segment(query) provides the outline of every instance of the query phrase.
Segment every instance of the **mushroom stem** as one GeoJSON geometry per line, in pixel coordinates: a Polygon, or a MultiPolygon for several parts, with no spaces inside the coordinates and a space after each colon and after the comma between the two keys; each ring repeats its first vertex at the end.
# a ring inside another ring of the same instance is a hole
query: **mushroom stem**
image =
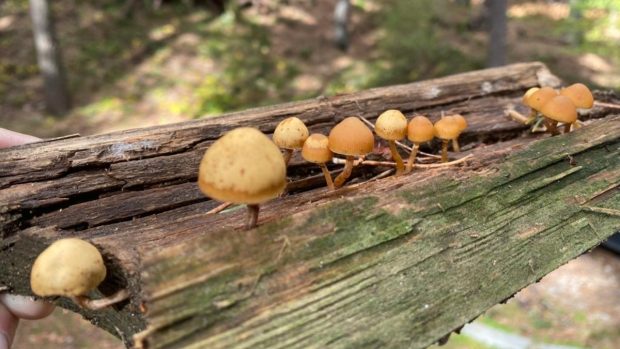
{"type": "Polygon", "coordinates": [[[343,170],[334,180],[334,187],[337,188],[341,187],[351,174],[353,167],[354,161],[354,157],[350,155],[347,155],[344,169],[343,170]]]}
{"type": "Polygon", "coordinates": [[[396,148],[395,142],[391,140],[389,141],[388,141],[391,153],[394,160],[396,164],[396,171],[395,175],[400,175],[403,173],[404,169],[404,164],[401,156],[396,148]]]}
{"type": "Polygon", "coordinates": [[[581,123],[578,121],[576,121],[570,125],[573,127],[571,128],[573,131],[577,129],[581,128],[581,123]]]}
{"type": "Polygon", "coordinates": [[[285,164],[287,167],[291,159],[293,153],[293,149],[284,149],[284,155],[283,155],[285,164]]]}
{"type": "Polygon", "coordinates": [[[256,227],[257,225],[259,212],[260,208],[258,204],[249,204],[247,205],[248,213],[248,218],[246,224],[246,229],[251,229],[256,227]]]}
{"type": "Polygon", "coordinates": [[[105,308],[109,306],[123,301],[129,298],[129,293],[126,289],[122,289],[107,297],[99,299],[93,300],[85,296],[78,296],[70,297],[74,302],[83,308],[91,310],[100,310],[105,308]]]}
{"type": "Polygon", "coordinates": [[[567,123],[565,124],[564,125],[563,132],[564,134],[569,133],[571,129],[571,125],[572,125],[571,123],[567,123]]]}
{"type": "Polygon", "coordinates": [[[455,152],[460,152],[460,146],[458,140],[458,138],[454,138],[452,141],[452,147],[455,152]]]}
{"type": "Polygon", "coordinates": [[[447,162],[448,160],[448,156],[447,151],[448,153],[448,147],[449,141],[447,140],[442,140],[442,152],[441,156],[442,162],[447,162]]]}
{"type": "Polygon", "coordinates": [[[419,144],[415,143],[413,143],[412,149],[408,160],[405,173],[410,173],[412,170],[415,163],[415,161],[419,147],[419,144]]]}
{"type": "Polygon", "coordinates": [[[330,173],[325,164],[326,163],[324,163],[319,164],[319,165],[325,177],[327,186],[328,186],[329,190],[335,190],[334,184],[330,173]]]}
{"type": "Polygon", "coordinates": [[[557,129],[557,121],[549,119],[550,118],[545,118],[545,125],[547,126],[547,130],[551,133],[552,136],[558,135],[559,133],[557,129]]]}

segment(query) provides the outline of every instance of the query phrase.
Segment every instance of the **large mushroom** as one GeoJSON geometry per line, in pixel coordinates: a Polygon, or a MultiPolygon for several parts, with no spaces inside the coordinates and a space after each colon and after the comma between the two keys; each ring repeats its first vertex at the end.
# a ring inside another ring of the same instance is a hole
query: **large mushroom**
{"type": "Polygon", "coordinates": [[[311,134],[304,143],[302,150],[302,156],[305,160],[319,165],[325,177],[327,186],[331,190],[335,189],[331,175],[325,164],[333,159],[333,153],[329,148],[328,137],[322,134],[311,134]]]}
{"type": "Polygon", "coordinates": [[[396,175],[401,175],[404,171],[404,164],[402,158],[397,150],[395,142],[404,139],[407,134],[407,121],[404,115],[400,111],[391,109],[384,112],[377,118],[375,125],[375,131],[377,135],[383,139],[387,140],[389,145],[392,156],[396,164],[396,175]]]}
{"type": "Polygon", "coordinates": [[[52,296],[62,296],[70,298],[77,304],[87,309],[98,310],[127,299],[129,295],[127,291],[123,289],[108,297],[95,300],[89,299],[88,294],[97,288],[106,276],[106,269],[102,256],[96,247],[88,242],[77,238],[59,239],[45,249],[36,259],[32,267],[30,280],[33,293],[41,297],[52,296]]]}
{"type": "Polygon", "coordinates": [[[330,132],[328,140],[330,150],[334,153],[346,156],[345,166],[342,173],[334,179],[334,184],[335,188],[341,187],[351,174],[355,157],[363,156],[373,151],[374,145],[374,139],[372,131],[357,117],[347,117],[333,128],[330,132]]]}
{"type": "Polygon", "coordinates": [[[555,97],[545,104],[541,111],[542,114],[547,118],[548,128],[553,135],[557,134],[557,123],[561,122],[567,125],[564,130],[566,132],[570,129],[570,125],[577,122],[577,110],[571,99],[565,96],[560,95],[555,97]]]}
{"type": "Polygon", "coordinates": [[[199,169],[198,182],[199,187],[204,194],[216,200],[242,204],[246,204],[248,208],[248,219],[246,223],[246,228],[254,228],[257,222],[260,204],[277,197],[283,192],[286,186],[286,166],[282,154],[276,145],[265,135],[257,129],[248,127],[241,127],[228,132],[209,147],[202,158],[199,169]]]}
{"type": "Polygon", "coordinates": [[[284,149],[284,160],[286,165],[288,165],[294,150],[299,150],[302,148],[305,141],[309,137],[309,132],[305,124],[298,117],[289,117],[280,122],[277,126],[272,137],[274,142],[279,148],[284,149]]]}
{"type": "Polygon", "coordinates": [[[407,131],[408,131],[407,137],[413,144],[412,148],[406,168],[406,173],[409,173],[413,168],[419,147],[420,144],[426,142],[430,141],[434,138],[435,134],[435,130],[433,124],[427,117],[419,115],[412,118],[408,125],[407,131]]]}

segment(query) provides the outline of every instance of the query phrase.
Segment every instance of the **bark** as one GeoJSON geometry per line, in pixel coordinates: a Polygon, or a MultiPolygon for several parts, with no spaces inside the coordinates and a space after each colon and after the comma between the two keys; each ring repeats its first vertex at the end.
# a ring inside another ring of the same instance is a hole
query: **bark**
{"type": "Polygon", "coordinates": [[[504,109],[517,106],[524,91],[535,85],[559,83],[539,62],[456,75],[445,78],[239,112],[217,118],[102,135],[47,141],[0,150],[0,283],[16,294],[30,294],[27,276],[35,256],[53,240],[72,235],[90,240],[102,250],[109,273],[100,290],[106,295],[127,287],[132,301],[101,312],[85,312],[63,298],[53,301],[79,312],[131,345],[144,348],[263,347],[424,347],[606,238],[620,227],[613,210],[619,210],[620,144],[620,117],[610,115],[618,101],[607,95],[607,107],[600,106],[585,117],[591,120],[576,132],[555,137],[527,134],[524,127],[504,116],[504,109]],[[258,229],[243,231],[246,210],[234,207],[218,214],[204,214],[220,204],[203,197],[195,184],[198,164],[205,148],[230,128],[250,124],[270,134],[281,120],[294,114],[306,122],[311,132],[327,132],[334,124],[353,113],[374,120],[384,109],[400,109],[408,116],[421,112],[437,120],[444,109],[464,114],[470,126],[462,140],[464,151],[457,156],[474,155],[474,160],[455,168],[416,169],[409,175],[367,181],[383,170],[357,166],[352,180],[339,190],[328,191],[319,168],[293,157],[288,171],[292,181],[285,196],[261,206],[258,229]]]}
{"type": "Polygon", "coordinates": [[[69,111],[71,103],[69,91],[67,85],[66,76],[60,50],[56,36],[52,8],[47,0],[30,0],[30,8],[38,65],[44,81],[44,89],[46,106],[50,113],[57,115],[62,115],[69,111]]]}

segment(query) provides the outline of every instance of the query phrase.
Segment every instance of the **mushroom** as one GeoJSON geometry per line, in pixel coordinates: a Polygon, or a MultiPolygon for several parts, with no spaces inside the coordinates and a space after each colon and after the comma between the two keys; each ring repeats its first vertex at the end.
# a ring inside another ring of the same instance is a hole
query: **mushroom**
{"type": "Polygon", "coordinates": [[[374,139],[372,131],[357,117],[347,117],[333,128],[330,132],[328,141],[330,150],[334,153],[346,156],[345,166],[342,173],[334,179],[334,185],[336,189],[342,185],[351,174],[354,163],[354,156],[362,156],[372,152],[374,145],[374,139]]]}
{"type": "Polygon", "coordinates": [[[127,291],[123,289],[108,297],[91,301],[87,294],[96,289],[106,276],[106,269],[102,256],[96,247],[87,241],[75,238],[67,238],[55,241],[37,257],[32,267],[30,280],[33,293],[41,297],[52,296],[62,296],[70,298],[77,304],[87,309],[98,310],[127,299],[129,295],[127,291]]]}
{"type": "Polygon", "coordinates": [[[404,164],[402,158],[397,150],[395,142],[404,139],[407,134],[407,121],[404,115],[400,111],[391,109],[384,112],[377,118],[375,125],[375,131],[378,136],[388,141],[391,153],[396,165],[396,175],[402,174],[404,170],[404,164]]]}
{"type": "Polygon", "coordinates": [[[443,117],[434,124],[435,132],[436,136],[442,140],[442,162],[447,162],[448,160],[447,152],[449,140],[450,141],[456,140],[462,131],[458,121],[452,116],[447,116],[443,117]]]}
{"type": "MultiPolygon", "coordinates": [[[[577,109],[589,109],[593,107],[594,102],[594,98],[589,88],[583,84],[577,83],[562,89],[559,94],[570,98],[573,103],[577,109]]],[[[572,124],[565,124],[564,133],[569,132],[571,125],[578,129],[579,123],[575,122],[572,124]]]]}
{"type": "MultiPolygon", "coordinates": [[[[460,114],[454,114],[452,116],[457,124],[460,130],[459,135],[468,127],[468,124],[465,118],[460,114]]],[[[452,143],[454,151],[459,152],[460,152],[460,146],[458,142],[458,137],[454,139],[453,138],[452,143]]]]}
{"type": "Polygon", "coordinates": [[[413,168],[419,147],[420,144],[426,142],[430,141],[434,138],[435,134],[435,130],[433,124],[427,117],[419,115],[412,118],[408,125],[407,129],[408,133],[407,135],[409,140],[413,143],[413,145],[406,168],[406,173],[409,173],[413,168]]]}
{"type": "Polygon", "coordinates": [[[550,125],[549,129],[553,135],[557,134],[557,130],[556,126],[559,121],[568,125],[564,129],[565,134],[570,129],[570,125],[577,122],[577,111],[575,106],[569,97],[559,95],[550,100],[542,109],[541,112],[547,119],[547,120],[550,125]]]}
{"type": "MultiPolygon", "coordinates": [[[[533,92],[529,98],[523,98],[526,99],[526,105],[530,106],[533,110],[542,113],[542,109],[545,104],[552,99],[558,95],[557,91],[550,87],[543,87],[533,92]]],[[[545,122],[548,130],[553,134],[556,132],[556,124],[546,119],[545,122]]],[[[532,119],[530,122],[534,120],[532,119]]]]}
{"type": "Polygon", "coordinates": [[[328,141],[329,143],[328,137],[322,134],[312,134],[305,140],[302,150],[302,156],[305,160],[319,165],[325,177],[328,188],[331,190],[335,189],[330,173],[325,164],[333,159],[333,153],[329,148],[328,141]]]}
{"type": "Polygon", "coordinates": [[[303,147],[304,141],[308,138],[309,132],[305,124],[298,117],[289,117],[280,122],[277,126],[272,137],[275,144],[280,148],[284,149],[285,152],[284,157],[285,164],[288,165],[294,150],[299,150],[303,147]]]}
{"type": "Polygon", "coordinates": [[[540,89],[539,87],[532,87],[526,91],[522,99],[523,104],[530,106],[531,112],[530,110],[530,114],[527,119],[524,120],[524,123],[527,125],[531,123],[536,117],[537,113],[537,110],[531,107],[529,101],[532,95],[540,89]]]}
{"type": "Polygon", "coordinates": [[[257,222],[260,204],[277,197],[283,192],[286,186],[286,166],[282,155],[278,147],[265,135],[257,129],[248,127],[241,127],[228,132],[209,147],[202,158],[199,168],[198,183],[200,190],[206,195],[216,200],[242,204],[246,204],[248,208],[248,219],[246,223],[246,229],[254,228],[257,222]]]}

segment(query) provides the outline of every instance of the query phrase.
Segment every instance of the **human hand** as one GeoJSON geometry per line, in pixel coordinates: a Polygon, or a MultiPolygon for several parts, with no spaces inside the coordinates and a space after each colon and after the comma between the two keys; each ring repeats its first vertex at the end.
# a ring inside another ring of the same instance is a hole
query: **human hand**
{"type": "MultiPolygon", "coordinates": [[[[48,316],[54,309],[54,305],[41,301],[36,301],[32,298],[5,294],[0,294],[0,349],[9,349],[12,343],[19,320],[20,319],[26,319],[30,320],[39,319],[48,316]]],[[[0,128],[0,148],[6,147],[38,141],[39,139],[32,136],[26,135],[0,128]]]]}

